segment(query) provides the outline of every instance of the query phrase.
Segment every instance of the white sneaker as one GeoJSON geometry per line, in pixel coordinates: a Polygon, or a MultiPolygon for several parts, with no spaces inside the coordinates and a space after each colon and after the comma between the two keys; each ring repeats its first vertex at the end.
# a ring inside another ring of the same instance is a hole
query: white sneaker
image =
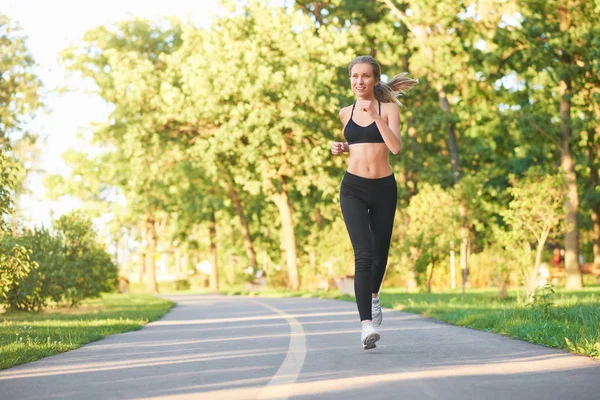
{"type": "Polygon", "coordinates": [[[382,321],[382,311],[379,299],[379,297],[372,299],[372,323],[374,327],[378,327],[381,325],[382,321]]]}
{"type": "Polygon", "coordinates": [[[361,339],[363,346],[364,350],[372,349],[376,347],[376,342],[380,339],[380,335],[374,328],[372,323],[363,324],[361,339]]]}

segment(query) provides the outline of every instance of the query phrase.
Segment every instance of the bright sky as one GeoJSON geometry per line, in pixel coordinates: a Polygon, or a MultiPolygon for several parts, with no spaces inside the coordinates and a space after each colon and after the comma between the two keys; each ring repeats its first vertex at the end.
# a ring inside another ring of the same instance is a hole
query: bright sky
{"type": "MultiPolygon", "coordinates": [[[[27,44],[38,65],[36,72],[43,82],[44,88],[43,98],[49,108],[49,112],[40,116],[33,121],[33,130],[46,140],[39,165],[41,169],[51,173],[67,174],[68,170],[61,156],[68,148],[81,149],[86,148],[85,143],[77,139],[77,132],[86,133],[91,121],[105,121],[108,110],[106,105],[100,99],[84,93],[82,82],[69,81],[70,86],[74,86],[80,90],[67,94],[58,94],[55,90],[66,83],[66,75],[57,62],[57,54],[72,42],[80,39],[86,31],[96,26],[109,24],[135,16],[145,17],[151,19],[175,15],[186,21],[188,17],[198,26],[209,26],[211,13],[216,7],[218,0],[108,0],[100,2],[92,2],[77,0],[1,0],[0,11],[20,24],[28,38],[27,44]]],[[[55,218],[68,211],[79,206],[77,202],[71,199],[62,199],[56,203],[44,200],[45,190],[42,184],[43,177],[37,174],[30,176],[28,186],[35,194],[21,199],[21,205],[24,211],[22,217],[31,221],[31,225],[50,225],[51,215],[55,218]]]]}

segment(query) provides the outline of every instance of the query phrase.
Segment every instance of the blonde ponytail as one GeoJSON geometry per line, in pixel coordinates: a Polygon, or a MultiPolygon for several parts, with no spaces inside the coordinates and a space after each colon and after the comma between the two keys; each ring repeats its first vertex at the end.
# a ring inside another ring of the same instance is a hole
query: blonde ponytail
{"type": "Polygon", "coordinates": [[[374,91],[375,98],[380,101],[385,103],[388,102],[394,102],[400,106],[403,104],[399,101],[398,97],[406,94],[412,87],[418,83],[417,80],[407,77],[408,72],[404,72],[393,77],[390,81],[386,82],[381,81],[375,86],[374,91]]]}

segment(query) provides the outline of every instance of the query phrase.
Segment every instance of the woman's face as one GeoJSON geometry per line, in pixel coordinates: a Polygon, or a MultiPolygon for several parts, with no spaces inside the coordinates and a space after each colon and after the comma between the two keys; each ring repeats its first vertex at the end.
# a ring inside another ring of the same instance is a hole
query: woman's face
{"type": "Polygon", "coordinates": [[[371,64],[361,63],[353,66],[350,74],[351,86],[355,95],[362,98],[369,97],[373,94],[375,85],[379,82],[379,79],[375,77],[371,64]]]}

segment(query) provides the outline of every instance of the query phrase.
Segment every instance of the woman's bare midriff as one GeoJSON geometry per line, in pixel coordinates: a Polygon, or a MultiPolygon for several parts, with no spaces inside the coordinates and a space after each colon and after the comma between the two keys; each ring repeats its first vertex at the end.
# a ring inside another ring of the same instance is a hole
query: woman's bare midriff
{"type": "Polygon", "coordinates": [[[357,143],[349,146],[349,161],[347,171],[352,174],[365,178],[372,179],[387,177],[393,172],[388,160],[389,149],[385,143],[357,143]]]}

